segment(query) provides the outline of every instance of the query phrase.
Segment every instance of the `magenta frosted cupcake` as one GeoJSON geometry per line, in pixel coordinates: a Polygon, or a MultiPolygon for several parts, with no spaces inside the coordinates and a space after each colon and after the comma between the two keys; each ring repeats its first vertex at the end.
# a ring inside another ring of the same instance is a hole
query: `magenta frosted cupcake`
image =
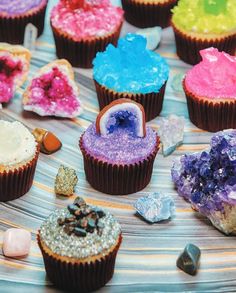
{"type": "Polygon", "coordinates": [[[210,48],[200,51],[203,60],[187,72],[186,76],[183,82],[183,85],[187,100],[190,119],[196,126],[205,130],[213,132],[230,128],[236,128],[236,57],[235,57],[223,52],[219,52],[216,48],[210,48]]]}
{"type": "Polygon", "coordinates": [[[103,109],[97,117],[96,122],[89,126],[80,139],[80,146],[84,159],[84,167],[87,180],[95,189],[104,193],[116,195],[128,194],[136,192],[143,189],[150,181],[152,173],[154,160],[159,149],[159,138],[156,132],[151,128],[146,126],[145,119],[145,113],[143,107],[139,104],[128,99],[119,99],[114,101],[103,109]]]}
{"type": "Polygon", "coordinates": [[[54,36],[56,47],[57,56],[60,58],[65,58],[74,66],[88,68],[92,67],[92,61],[98,51],[104,51],[106,47],[109,43],[116,44],[118,39],[123,21],[123,10],[120,8],[112,5],[109,0],[99,0],[95,1],[81,0],[75,0],[71,1],[67,0],[60,0],[58,4],[52,9],[51,16],[51,24],[54,36]]]}
{"type": "Polygon", "coordinates": [[[43,33],[44,25],[45,14],[48,0],[0,0],[0,41],[9,43],[14,44],[21,44],[24,42],[24,38],[25,28],[27,24],[32,23],[38,30],[38,37],[43,33]]]}

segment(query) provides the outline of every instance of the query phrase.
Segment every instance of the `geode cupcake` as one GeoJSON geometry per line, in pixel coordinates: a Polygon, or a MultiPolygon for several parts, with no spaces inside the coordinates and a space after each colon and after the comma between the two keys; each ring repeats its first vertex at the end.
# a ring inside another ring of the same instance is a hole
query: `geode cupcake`
{"type": "Polygon", "coordinates": [[[178,0],[122,0],[122,5],[125,12],[125,19],[130,23],[135,26],[143,28],[148,27],[160,26],[164,28],[170,25],[171,10],[176,4],[178,0]]]}
{"type": "Polygon", "coordinates": [[[51,16],[51,24],[54,36],[56,47],[57,56],[68,60],[73,66],[78,67],[91,68],[93,59],[96,55],[97,52],[104,51],[106,47],[109,43],[116,45],[120,32],[123,21],[123,10],[120,8],[112,5],[109,0],[98,0],[94,1],[84,0],[60,0],[58,4],[52,9],[51,16]]]}
{"type": "Polygon", "coordinates": [[[200,51],[203,60],[187,72],[186,76],[183,82],[183,87],[186,95],[190,119],[196,126],[205,130],[213,132],[229,128],[236,128],[236,57],[229,55],[214,48],[211,48],[200,51]]]}
{"type": "Polygon", "coordinates": [[[177,53],[180,59],[190,64],[197,64],[201,59],[199,52],[201,50],[210,47],[214,47],[219,49],[219,51],[223,51],[233,55],[235,54],[236,44],[236,9],[235,0],[217,0],[213,1],[209,0],[197,0],[193,1],[185,0],[179,0],[178,5],[174,7],[173,11],[172,24],[175,34],[177,53]]]}
{"type": "Polygon", "coordinates": [[[32,185],[39,152],[37,144],[33,136],[25,126],[19,122],[8,122],[0,119],[0,190],[0,201],[8,201],[13,200],[23,195],[28,192],[32,185]]]}
{"type": "Polygon", "coordinates": [[[145,38],[140,35],[132,34],[127,34],[126,37],[119,40],[117,48],[112,45],[109,45],[104,52],[97,54],[93,62],[93,76],[95,83],[100,109],[102,109],[111,102],[120,98],[128,98],[141,104],[144,108],[147,121],[153,119],[159,115],[162,109],[165,89],[169,74],[169,67],[164,58],[163,58],[158,54],[147,49],[146,48],[147,42],[145,38]]]}
{"type": "Polygon", "coordinates": [[[211,140],[211,148],[200,153],[196,153],[182,156],[181,158],[176,160],[172,169],[172,178],[176,186],[178,193],[188,201],[189,201],[194,208],[205,216],[209,218],[213,225],[218,229],[226,234],[236,234],[236,129],[232,130],[226,130],[215,134],[211,140]]]}
{"type": "Polygon", "coordinates": [[[47,4],[48,0],[2,0],[0,3],[0,41],[9,43],[14,44],[23,44],[24,40],[25,29],[28,23],[32,23],[38,30],[38,37],[43,33],[44,25],[44,21],[47,4]]]}
{"type": "Polygon", "coordinates": [[[159,138],[156,133],[152,128],[146,126],[145,121],[145,115],[143,107],[137,103],[127,99],[120,99],[113,102],[102,110],[97,117],[96,122],[89,126],[80,139],[80,148],[82,152],[84,160],[84,166],[86,177],[91,186],[97,190],[107,194],[120,195],[133,193],[143,189],[150,181],[152,173],[154,160],[159,149],[159,138]]]}
{"type": "Polygon", "coordinates": [[[46,272],[50,280],[59,288],[79,292],[88,292],[96,290],[104,286],[113,276],[116,257],[118,250],[122,240],[120,225],[110,213],[102,210],[97,207],[87,205],[82,198],[76,198],[74,204],[71,204],[66,208],[54,211],[42,224],[38,236],[38,243],[43,255],[46,272]]]}

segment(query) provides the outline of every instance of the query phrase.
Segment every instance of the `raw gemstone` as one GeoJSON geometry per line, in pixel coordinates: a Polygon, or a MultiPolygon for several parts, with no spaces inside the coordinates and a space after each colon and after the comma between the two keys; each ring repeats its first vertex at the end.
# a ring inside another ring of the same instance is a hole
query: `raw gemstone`
{"type": "Polygon", "coordinates": [[[149,222],[153,223],[169,219],[174,215],[175,211],[175,206],[173,198],[171,196],[160,194],[162,193],[152,193],[152,194],[140,198],[135,202],[134,206],[136,210],[143,218],[149,222]]]}
{"type": "Polygon", "coordinates": [[[55,182],[55,193],[61,195],[69,196],[73,194],[74,192],[75,187],[78,181],[77,174],[76,176],[76,172],[74,169],[61,165],[58,171],[55,182]]]}
{"type": "Polygon", "coordinates": [[[188,274],[193,275],[195,275],[197,272],[199,265],[200,258],[201,252],[199,248],[196,245],[192,244],[187,244],[184,250],[178,258],[176,264],[179,268],[188,274]]]}
{"type": "Polygon", "coordinates": [[[30,249],[31,243],[31,234],[29,231],[22,229],[10,228],[4,233],[3,240],[3,252],[5,256],[10,257],[19,257],[28,255],[30,249]]]}
{"type": "Polygon", "coordinates": [[[223,13],[225,14],[227,10],[227,0],[203,0],[204,4],[204,8],[205,12],[211,14],[215,15],[219,15],[219,14],[223,13]]]}
{"type": "Polygon", "coordinates": [[[172,168],[172,178],[176,186],[179,195],[183,197],[190,202],[194,209],[208,217],[214,226],[226,234],[236,234],[236,199],[234,195],[236,190],[236,161],[233,154],[236,146],[236,130],[234,129],[219,132],[214,135],[211,140],[211,148],[202,152],[189,155],[185,155],[176,160],[172,168]]]}
{"type": "Polygon", "coordinates": [[[136,34],[141,35],[146,38],[147,42],[147,46],[146,46],[148,50],[155,50],[158,46],[161,40],[162,28],[158,26],[155,27],[142,29],[141,29],[136,32],[136,34]]]}
{"type": "Polygon", "coordinates": [[[175,149],[183,143],[184,135],[184,127],[185,121],[184,117],[179,117],[175,115],[170,115],[169,117],[160,119],[160,123],[158,133],[160,137],[160,139],[162,143],[162,147],[163,155],[166,156],[170,155],[175,149]]]}

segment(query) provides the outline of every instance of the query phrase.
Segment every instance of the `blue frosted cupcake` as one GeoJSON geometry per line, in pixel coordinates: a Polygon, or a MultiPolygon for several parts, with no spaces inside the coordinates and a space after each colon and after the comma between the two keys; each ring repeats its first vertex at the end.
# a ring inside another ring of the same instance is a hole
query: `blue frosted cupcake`
{"type": "Polygon", "coordinates": [[[96,57],[93,62],[93,76],[95,83],[100,109],[102,109],[116,99],[127,98],[131,99],[139,103],[144,107],[146,116],[146,121],[152,120],[160,114],[162,107],[164,97],[165,89],[169,74],[169,67],[165,59],[156,53],[147,49],[146,48],[146,39],[140,35],[132,34],[127,34],[127,36],[119,40],[117,48],[110,44],[106,49],[106,51],[101,53],[97,53],[96,57]]]}

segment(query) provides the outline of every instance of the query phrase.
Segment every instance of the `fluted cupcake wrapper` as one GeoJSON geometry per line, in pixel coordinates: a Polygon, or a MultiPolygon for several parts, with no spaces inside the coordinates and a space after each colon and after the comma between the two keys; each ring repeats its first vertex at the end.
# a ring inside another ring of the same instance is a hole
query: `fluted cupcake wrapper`
{"type": "Polygon", "coordinates": [[[89,39],[82,39],[79,41],[75,41],[69,37],[57,31],[51,24],[53,32],[56,47],[56,51],[58,58],[62,58],[66,59],[71,63],[73,67],[92,68],[92,62],[95,57],[97,52],[101,52],[105,50],[108,44],[111,43],[116,46],[121,30],[122,24],[112,33],[108,34],[104,36],[100,36],[89,39]]]}
{"type": "Polygon", "coordinates": [[[30,14],[23,16],[7,17],[9,16],[0,16],[0,42],[6,42],[12,44],[23,44],[24,40],[25,28],[27,24],[32,23],[38,30],[38,38],[43,32],[44,28],[45,12],[46,14],[47,2],[42,8],[30,14]]]}
{"type": "Polygon", "coordinates": [[[211,47],[216,47],[219,51],[223,51],[231,55],[235,55],[236,41],[236,35],[235,33],[226,37],[221,37],[213,39],[208,39],[195,38],[191,37],[177,29],[173,23],[172,24],[174,31],[176,43],[176,47],[177,53],[180,59],[189,64],[195,65],[195,64],[199,63],[202,59],[201,55],[200,55],[199,51],[211,47]]]}
{"type": "Polygon", "coordinates": [[[98,99],[100,110],[102,110],[102,109],[113,101],[122,98],[127,98],[135,101],[139,103],[144,107],[145,113],[146,121],[149,121],[157,117],[160,113],[162,109],[165,91],[166,85],[166,83],[163,85],[158,93],[137,94],[127,93],[121,93],[113,91],[106,87],[101,85],[97,82],[94,79],[98,99]]]}
{"type": "Polygon", "coordinates": [[[32,185],[36,167],[39,153],[39,149],[37,149],[37,151],[33,159],[25,165],[22,166],[16,169],[11,170],[2,172],[0,172],[0,202],[3,202],[13,200],[22,196],[26,193],[28,192],[32,185]]]}
{"type": "Polygon", "coordinates": [[[40,240],[40,236],[38,234],[37,238],[39,247],[40,247],[43,256],[45,267],[46,272],[48,277],[53,284],[59,288],[64,289],[68,291],[83,292],[90,292],[98,289],[104,286],[112,277],[114,273],[115,262],[118,250],[122,241],[122,237],[120,234],[118,242],[114,249],[107,255],[103,256],[98,260],[88,262],[80,263],[75,263],[69,262],[62,260],[58,257],[48,254],[44,249],[42,245],[40,240]]]}
{"type": "Polygon", "coordinates": [[[134,193],[139,191],[146,187],[149,183],[151,179],[153,168],[153,164],[157,153],[159,149],[160,141],[158,135],[155,148],[149,156],[145,159],[136,163],[127,164],[119,165],[105,162],[91,156],[86,150],[83,145],[82,135],[80,139],[79,145],[83,155],[84,161],[84,168],[87,180],[93,188],[99,191],[107,194],[116,195],[124,195],[134,193]]]}
{"type": "Polygon", "coordinates": [[[122,0],[122,6],[125,12],[125,19],[131,24],[141,28],[149,27],[160,26],[164,28],[170,25],[171,14],[171,10],[176,4],[178,0],[170,0],[165,3],[150,3],[132,0],[122,0]]]}
{"type": "Polygon", "coordinates": [[[189,114],[190,119],[193,124],[202,129],[206,130],[210,132],[216,132],[225,129],[236,128],[236,100],[229,101],[229,100],[218,102],[217,100],[213,100],[205,98],[200,98],[188,91],[185,85],[185,83],[183,80],[183,86],[186,96],[189,114]]]}

